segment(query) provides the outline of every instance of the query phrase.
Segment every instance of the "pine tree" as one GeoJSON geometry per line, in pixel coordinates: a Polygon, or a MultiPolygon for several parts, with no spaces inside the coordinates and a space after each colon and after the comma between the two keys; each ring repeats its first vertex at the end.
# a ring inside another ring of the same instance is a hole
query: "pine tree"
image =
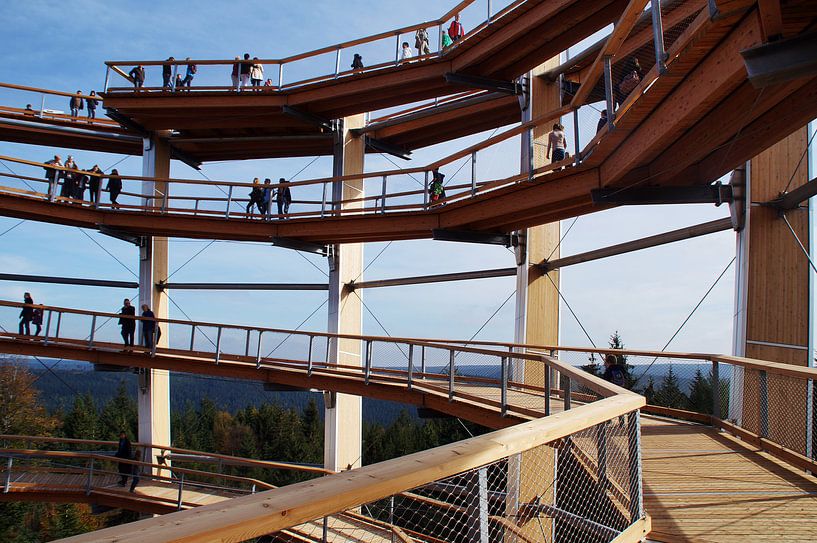
{"type": "Polygon", "coordinates": [[[138,434],[138,418],[136,401],[129,394],[126,385],[124,381],[120,381],[116,396],[103,406],[100,416],[100,422],[99,426],[101,439],[114,440],[118,440],[120,431],[125,431],[132,440],[138,434]]]}
{"type": "Polygon", "coordinates": [[[679,381],[671,365],[669,371],[662,381],[659,390],[656,392],[653,403],[656,405],[679,409],[688,409],[689,405],[689,400],[686,395],[682,392],[679,385],[679,381]]]}
{"type": "Polygon", "coordinates": [[[698,368],[690,388],[689,399],[689,405],[692,410],[702,413],[708,414],[712,413],[713,399],[712,376],[705,378],[702,371],[698,368]]]}
{"type": "Polygon", "coordinates": [[[75,397],[72,409],[64,416],[63,431],[64,437],[79,439],[88,439],[93,440],[98,438],[100,421],[99,413],[93,398],[88,392],[75,397]]]}

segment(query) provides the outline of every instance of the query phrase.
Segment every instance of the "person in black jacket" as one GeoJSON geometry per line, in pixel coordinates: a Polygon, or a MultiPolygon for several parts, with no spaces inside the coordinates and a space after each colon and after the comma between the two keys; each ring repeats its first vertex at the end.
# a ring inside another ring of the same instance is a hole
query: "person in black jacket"
{"type": "MultiPolygon", "coordinates": [[[[121,431],[119,435],[118,449],[114,456],[117,458],[128,459],[128,460],[132,459],[132,451],[131,444],[125,432],[121,431]]],[[[120,476],[119,486],[125,487],[127,481],[128,475],[132,473],[132,469],[131,464],[119,462],[118,469],[120,476]]]]}
{"type": "Polygon", "coordinates": [[[98,101],[95,97],[97,96],[93,89],[90,93],[89,97],[86,101],[87,107],[87,116],[89,120],[95,118],[95,111],[98,105],[98,101]]]}
{"type": "Polygon", "coordinates": [[[242,88],[248,86],[250,78],[250,74],[252,67],[253,62],[250,59],[249,53],[245,53],[243,59],[240,64],[239,68],[240,80],[240,84],[242,88]]]}
{"type": "Polygon", "coordinates": [[[113,209],[118,209],[120,206],[117,201],[118,196],[122,189],[122,181],[119,177],[119,173],[117,169],[113,169],[110,176],[108,180],[107,188],[112,206],[113,209]]]}
{"type": "Polygon", "coordinates": [[[24,292],[24,303],[29,305],[22,308],[19,318],[21,319],[19,326],[19,335],[30,335],[30,325],[33,318],[34,308],[30,306],[34,304],[34,302],[29,292],[24,292]]]}
{"type": "Polygon", "coordinates": [[[90,172],[88,183],[89,191],[89,200],[93,203],[98,205],[99,203],[98,198],[100,190],[101,178],[104,173],[99,167],[98,165],[94,165],[90,172]]]}
{"type": "Polygon", "coordinates": [[[149,320],[142,320],[142,342],[143,346],[151,349],[154,347],[155,341],[154,337],[156,329],[156,325],[155,316],[146,303],[141,305],[142,312],[141,316],[145,319],[149,320]]]}
{"type": "MultiPolygon", "coordinates": [[[[162,66],[163,88],[167,89],[171,88],[171,81],[173,68],[171,64],[166,64],[162,66]]],[[[171,56],[167,60],[167,62],[171,62],[175,61],[175,57],[171,56]]]]}
{"type": "Polygon", "coordinates": [[[123,302],[123,306],[120,310],[119,314],[123,316],[117,321],[121,328],[121,335],[126,347],[134,345],[134,334],[136,326],[136,320],[128,317],[135,317],[135,307],[131,305],[130,300],[126,298],[123,302]]]}
{"type": "Polygon", "coordinates": [[[278,188],[276,192],[276,201],[278,210],[278,214],[281,218],[288,214],[290,205],[292,201],[292,198],[289,183],[284,178],[280,178],[278,188]]]}
{"type": "Polygon", "coordinates": [[[142,65],[138,65],[131,70],[128,74],[133,82],[134,86],[134,89],[138,90],[138,89],[142,88],[145,80],[145,70],[142,65]]]}

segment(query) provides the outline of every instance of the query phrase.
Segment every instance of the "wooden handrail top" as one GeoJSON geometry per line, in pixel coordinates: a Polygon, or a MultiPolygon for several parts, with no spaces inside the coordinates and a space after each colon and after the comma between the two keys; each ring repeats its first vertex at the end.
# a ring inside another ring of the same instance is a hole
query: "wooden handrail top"
{"type": "Polygon", "coordinates": [[[114,462],[138,466],[145,468],[160,469],[191,475],[197,475],[249,483],[271,489],[275,486],[260,480],[251,478],[179,467],[140,461],[95,453],[64,451],[52,451],[32,449],[0,449],[0,456],[20,456],[50,458],[73,458],[114,462]]]}
{"type": "MultiPolygon", "coordinates": [[[[357,39],[338,43],[310,51],[276,59],[249,59],[254,63],[278,65],[289,63],[307,58],[337,51],[339,49],[344,49],[371,42],[413,32],[421,28],[427,28],[444,24],[456,14],[478,0],[463,0],[438,19],[431,20],[402,27],[357,39]]],[[[189,64],[204,65],[232,65],[236,63],[236,59],[215,59],[183,60],[166,61],[145,60],[139,61],[105,61],[106,66],[132,66],[141,65],[145,66],[174,65],[180,66],[189,64]]],[[[525,0],[517,0],[516,4],[520,3],[525,0]]],[[[496,17],[503,12],[492,15],[496,17]]]]}
{"type": "Polygon", "coordinates": [[[287,529],[293,526],[381,499],[552,443],[581,431],[638,410],[646,404],[644,398],[633,394],[626,394],[575,407],[570,410],[466,440],[372,465],[234,500],[226,504],[217,504],[175,514],[171,517],[157,517],[74,537],[71,542],[142,540],[154,543],[190,541],[207,534],[207,540],[232,540],[235,526],[241,526],[241,538],[250,538],[287,529]]]}
{"type": "MultiPolygon", "coordinates": [[[[335,472],[321,467],[247,458],[217,453],[213,453],[165,445],[139,442],[132,442],[133,447],[157,449],[170,452],[225,460],[232,463],[249,465],[274,469],[285,469],[327,474],[335,472]]],[[[83,439],[41,436],[7,435],[0,434],[0,440],[11,441],[21,441],[74,444],[81,445],[104,445],[114,447],[118,445],[118,441],[87,440],[83,439]]]]}
{"type": "Polygon", "coordinates": [[[12,89],[60,96],[71,97],[79,96],[85,100],[89,99],[98,101],[101,103],[104,98],[100,95],[92,96],[83,94],[77,95],[78,94],[62,91],[52,90],[20,85],[8,83],[0,82],[0,87],[12,89]]]}

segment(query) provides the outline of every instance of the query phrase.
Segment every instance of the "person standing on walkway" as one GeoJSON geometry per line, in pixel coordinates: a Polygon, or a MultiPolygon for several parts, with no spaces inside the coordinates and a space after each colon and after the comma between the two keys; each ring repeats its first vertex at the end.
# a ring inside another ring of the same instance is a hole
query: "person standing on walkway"
{"type": "Polygon", "coordinates": [[[442,30],[442,45],[443,49],[445,49],[449,47],[453,44],[453,41],[445,30],[442,30]]]}
{"type": "Polygon", "coordinates": [[[77,167],[71,155],[69,155],[67,159],[64,167],[71,171],[63,171],[62,175],[63,177],[63,184],[59,195],[64,198],[70,199],[74,198],[78,182],[77,175],[78,177],[77,167]]]}
{"type": "MultiPolygon", "coordinates": [[[[162,66],[163,88],[166,89],[171,89],[171,83],[173,67],[171,64],[165,64],[162,66]]],[[[167,62],[174,62],[175,58],[171,55],[167,60],[167,62]]]]}
{"type": "Polygon", "coordinates": [[[70,112],[70,116],[74,119],[78,118],[79,111],[83,109],[83,105],[84,101],[82,97],[82,93],[79,89],[75,95],[71,97],[69,102],[70,112]]]}
{"type": "MultiPolygon", "coordinates": [[[[143,467],[139,464],[130,464],[131,469],[132,481],[129,490],[130,493],[134,493],[137,486],[140,480],[140,475],[143,467]]],[[[135,448],[131,459],[135,461],[141,461],[139,448],[135,448]]]]}
{"type": "Polygon", "coordinates": [[[141,65],[137,65],[128,74],[132,81],[134,85],[134,89],[137,90],[142,88],[144,84],[145,78],[145,68],[141,65]]]}
{"type": "Polygon", "coordinates": [[[245,87],[249,85],[250,75],[253,63],[250,59],[249,53],[245,53],[240,65],[240,71],[239,69],[241,87],[245,87]]]}
{"type": "Polygon", "coordinates": [[[49,185],[48,193],[51,198],[56,192],[56,188],[58,177],[60,176],[61,170],[57,170],[56,167],[63,167],[60,155],[55,155],[53,159],[45,162],[45,177],[48,181],[49,185]]]}
{"type": "Polygon", "coordinates": [[[418,52],[418,56],[421,56],[430,54],[429,39],[428,33],[426,28],[421,28],[416,31],[415,36],[415,47],[418,52]]]}
{"type": "Polygon", "coordinates": [[[96,98],[96,94],[93,89],[90,93],[89,97],[86,101],[87,105],[87,117],[90,121],[90,119],[95,119],[95,115],[96,109],[98,105],[98,101],[96,98]]]}
{"type": "Polygon", "coordinates": [[[551,159],[551,163],[556,163],[565,159],[565,154],[567,143],[564,128],[560,123],[555,123],[552,128],[552,132],[548,136],[548,144],[546,154],[546,158],[551,159]]]}
{"type": "Polygon", "coordinates": [[[236,56],[235,61],[232,66],[231,77],[232,84],[232,88],[238,90],[240,81],[239,77],[240,69],[240,58],[236,56]]]}
{"type": "MultiPolygon", "coordinates": [[[[117,451],[114,456],[117,458],[132,460],[132,450],[131,443],[126,435],[125,431],[120,431],[117,451]]],[[[127,481],[128,475],[132,473],[131,464],[120,462],[118,465],[118,470],[120,477],[119,486],[124,487],[127,481]]]]}
{"type": "Polygon", "coordinates": [[[278,188],[276,192],[276,199],[278,211],[278,215],[283,218],[288,214],[290,205],[292,201],[290,186],[290,183],[284,178],[280,178],[278,188]]]}
{"type": "Polygon", "coordinates": [[[265,213],[262,209],[263,205],[263,191],[260,186],[260,179],[256,177],[253,181],[253,186],[249,195],[249,201],[246,207],[246,214],[250,217],[252,217],[252,212],[253,206],[257,206],[260,213],[265,213]]]}
{"type": "Polygon", "coordinates": [[[263,207],[259,207],[262,215],[265,216],[270,208],[273,189],[271,187],[271,178],[265,178],[263,191],[262,200],[263,207]]]}
{"type": "Polygon", "coordinates": [[[113,209],[118,209],[121,205],[116,201],[122,189],[122,182],[117,169],[113,169],[108,179],[108,183],[106,189],[109,193],[110,202],[113,209]]]}
{"type": "Polygon", "coordinates": [[[254,56],[250,74],[251,78],[251,83],[253,87],[261,87],[264,77],[264,67],[259,61],[258,57],[255,57],[254,56]]]}
{"type": "Polygon", "coordinates": [[[460,15],[461,14],[457,13],[454,18],[448,29],[448,34],[452,41],[456,42],[463,38],[464,34],[464,30],[462,25],[460,22],[460,15]]]}
{"type": "Polygon", "coordinates": [[[186,86],[186,87],[190,88],[195,75],[197,72],[197,68],[196,64],[190,63],[190,56],[185,59],[187,61],[185,78],[182,81],[182,86],[186,86]]]}
{"type": "Polygon", "coordinates": [[[34,308],[32,316],[32,323],[36,328],[34,335],[39,336],[41,332],[42,328],[43,318],[44,312],[42,306],[34,308]]]}
{"type": "Polygon", "coordinates": [[[23,307],[19,316],[21,320],[19,324],[19,335],[31,335],[30,330],[30,325],[33,319],[33,314],[34,310],[33,306],[34,302],[29,292],[24,292],[24,304],[28,304],[23,307]]]}
{"type": "Polygon", "coordinates": [[[89,190],[89,199],[91,203],[98,205],[99,201],[100,192],[101,178],[104,174],[98,165],[94,165],[92,169],[90,170],[88,178],[89,178],[88,184],[89,190]]]}
{"type": "Polygon", "coordinates": [[[131,304],[129,299],[125,298],[123,302],[123,306],[118,313],[122,315],[119,319],[118,323],[121,328],[121,334],[125,347],[132,347],[134,344],[134,336],[136,325],[135,314],[135,307],[131,304]]]}
{"type": "Polygon", "coordinates": [[[352,70],[357,71],[361,71],[364,67],[363,61],[361,55],[357,53],[355,53],[353,57],[353,61],[351,65],[352,70]]]}
{"type": "Polygon", "coordinates": [[[142,324],[142,343],[144,347],[151,349],[155,346],[155,339],[154,339],[156,328],[155,316],[146,303],[141,305],[142,312],[141,316],[143,317],[142,324]]]}

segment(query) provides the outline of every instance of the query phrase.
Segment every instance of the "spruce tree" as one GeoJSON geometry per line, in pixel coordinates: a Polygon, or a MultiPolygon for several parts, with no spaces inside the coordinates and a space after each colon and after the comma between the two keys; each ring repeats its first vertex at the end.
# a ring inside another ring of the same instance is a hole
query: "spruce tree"
{"type": "Polygon", "coordinates": [[[679,409],[689,409],[689,400],[680,388],[678,379],[671,365],[668,373],[662,380],[660,387],[656,393],[654,399],[654,404],[656,405],[679,409]]]}

